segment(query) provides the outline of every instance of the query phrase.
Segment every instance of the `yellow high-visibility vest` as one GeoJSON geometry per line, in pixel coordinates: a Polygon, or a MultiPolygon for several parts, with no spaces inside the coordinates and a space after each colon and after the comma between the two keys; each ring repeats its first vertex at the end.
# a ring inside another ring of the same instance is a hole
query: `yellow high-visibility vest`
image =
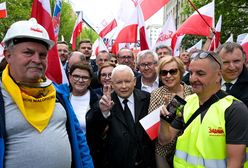
{"type": "MultiPolygon", "coordinates": [[[[200,167],[223,168],[227,166],[227,162],[226,157],[227,157],[226,148],[226,141],[225,118],[225,110],[232,104],[233,100],[238,100],[234,97],[229,95],[219,100],[210,106],[206,113],[204,117],[201,122],[201,115],[198,115],[186,129],[182,135],[178,138],[176,148],[176,152],[174,158],[174,167],[177,168],[196,167],[200,167]]],[[[194,94],[187,97],[187,102],[184,108],[184,118],[185,124],[192,115],[199,107],[199,100],[197,95],[194,94]]]]}

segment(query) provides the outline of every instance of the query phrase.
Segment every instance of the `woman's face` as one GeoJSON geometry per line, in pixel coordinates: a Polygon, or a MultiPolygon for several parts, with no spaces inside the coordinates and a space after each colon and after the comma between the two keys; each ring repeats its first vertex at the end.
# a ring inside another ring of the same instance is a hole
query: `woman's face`
{"type": "Polygon", "coordinates": [[[168,89],[173,89],[174,87],[179,85],[181,81],[180,76],[180,72],[177,64],[174,60],[173,62],[168,63],[163,66],[160,71],[160,77],[164,85],[168,87],[168,89]]]}
{"type": "Polygon", "coordinates": [[[107,67],[104,67],[101,71],[100,77],[100,81],[103,86],[108,85],[112,84],[111,83],[111,78],[112,70],[115,68],[111,66],[107,67]]]}
{"type": "Polygon", "coordinates": [[[72,88],[72,94],[76,96],[83,95],[86,93],[87,89],[89,86],[91,82],[91,80],[89,72],[87,70],[83,70],[78,68],[74,70],[70,76],[69,74],[69,78],[72,88]]]}

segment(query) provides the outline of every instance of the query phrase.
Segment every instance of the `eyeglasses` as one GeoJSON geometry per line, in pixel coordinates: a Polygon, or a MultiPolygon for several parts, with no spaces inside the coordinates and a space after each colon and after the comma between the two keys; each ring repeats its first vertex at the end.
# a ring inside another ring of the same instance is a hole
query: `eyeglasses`
{"type": "Polygon", "coordinates": [[[112,73],[107,73],[109,74],[105,73],[103,73],[102,72],[101,77],[105,78],[109,77],[107,78],[111,78],[112,73]]]}
{"type": "Polygon", "coordinates": [[[178,69],[169,69],[171,70],[166,71],[168,70],[161,70],[159,74],[162,76],[167,76],[169,72],[170,75],[176,75],[178,73],[178,69]]]}
{"type": "Polygon", "coordinates": [[[142,63],[138,65],[143,68],[149,67],[147,68],[152,68],[150,67],[158,62],[151,62],[149,63],[142,63]]]}
{"type": "Polygon", "coordinates": [[[123,60],[127,59],[128,60],[132,60],[134,58],[131,56],[119,56],[118,58],[122,59],[123,60]]]}
{"type": "Polygon", "coordinates": [[[71,75],[74,81],[76,81],[76,82],[80,81],[81,78],[82,80],[82,81],[86,82],[87,81],[91,78],[88,76],[72,75],[71,75]]]}
{"type": "Polygon", "coordinates": [[[221,67],[221,63],[214,57],[216,56],[214,56],[209,52],[207,52],[203,51],[205,52],[201,52],[193,54],[190,58],[190,60],[193,60],[198,58],[203,59],[208,57],[209,55],[210,57],[211,58],[216,62],[217,62],[220,67],[221,67]]]}
{"type": "Polygon", "coordinates": [[[111,63],[115,63],[116,65],[117,61],[118,60],[110,60],[111,63]]]}

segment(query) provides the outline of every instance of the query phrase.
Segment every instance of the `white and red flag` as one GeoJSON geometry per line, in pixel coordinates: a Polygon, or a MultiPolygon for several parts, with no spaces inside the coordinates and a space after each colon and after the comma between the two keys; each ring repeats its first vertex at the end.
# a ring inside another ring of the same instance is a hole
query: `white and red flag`
{"type": "Polygon", "coordinates": [[[221,45],[220,40],[221,31],[222,21],[222,15],[220,15],[219,19],[216,25],[215,30],[216,31],[214,36],[211,42],[209,50],[212,51],[214,51],[221,45]]]}
{"type": "Polygon", "coordinates": [[[248,33],[245,38],[243,40],[241,44],[242,47],[246,54],[246,58],[248,61],[248,33]]]}
{"type": "Polygon", "coordinates": [[[162,45],[171,46],[171,42],[172,36],[176,31],[176,28],[174,19],[172,15],[169,15],[169,16],[164,25],[162,29],[160,34],[159,35],[155,45],[153,48],[155,48],[160,45],[162,45]]]}
{"type": "Polygon", "coordinates": [[[215,6],[214,1],[210,3],[198,9],[198,10],[200,14],[196,11],[181,25],[173,36],[172,41],[172,46],[171,44],[172,49],[174,49],[176,42],[177,38],[176,38],[178,35],[187,34],[203,36],[209,36],[210,32],[210,28],[213,27],[215,6]]]}
{"type": "Polygon", "coordinates": [[[229,42],[233,42],[234,41],[233,38],[233,34],[231,34],[228,39],[227,39],[225,43],[229,42]]]}
{"type": "Polygon", "coordinates": [[[0,3],[0,18],[6,18],[7,16],[6,2],[2,2],[4,3],[0,3]]]}
{"type": "Polygon", "coordinates": [[[98,54],[98,52],[103,51],[107,51],[108,53],[108,49],[103,40],[100,36],[98,39],[96,39],[92,46],[93,54],[93,55],[97,56],[98,54]]]}
{"type": "Polygon", "coordinates": [[[194,45],[185,51],[190,52],[193,50],[201,50],[202,48],[202,39],[200,40],[194,45]]]}
{"type": "Polygon", "coordinates": [[[139,29],[140,43],[140,48],[141,52],[143,50],[149,49],[149,46],[147,40],[146,31],[144,18],[143,13],[141,9],[139,2],[136,7],[138,15],[138,25],[139,29]]]}
{"type": "Polygon", "coordinates": [[[158,137],[158,133],[160,124],[160,111],[162,107],[161,105],[160,107],[156,109],[147,115],[139,121],[144,129],[145,129],[146,133],[147,133],[151,140],[153,140],[158,137]]]}
{"type": "Polygon", "coordinates": [[[110,23],[105,26],[107,27],[105,27],[100,31],[99,36],[103,38],[104,37],[116,27],[117,27],[117,23],[116,19],[113,19],[110,23]]]}
{"type": "Polygon", "coordinates": [[[79,12],[79,14],[76,21],[72,34],[70,42],[72,45],[72,49],[75,50],[76,48],[76,42],[77,38],[80,34],[82,31],[82,27],[83,23],[82,18],[82,12],[79,12]]]}
{"type": "MultiPolygon", "coordinates": [[[[31,17],[32,17],[36,18],[37,22],[44,27],[47,31],[51,40],[55,41],[53,24],[52,21],[51,13],[50,2],[49,0],[35,0],[33,1],[32,10],[31,17]]],[[[57,48],[56,44],[49,50],[48,57],[48,65],[46,73],[47,77],[51,80],[59,84],[63,82],[66,82],[67,80],[66,76],[62,78],[62,74],[63,68],[61,65],[61,63],[58,55],[57,48]]]]}
{"type": "Polygon", "coordinates": [[[53,19],[54,34],[55,36],[56,41],[58,40],[58,36],[60,27],[60,20],[62,5],[62,0],[56,0],[56,4],[54,8],[53,19]]]}

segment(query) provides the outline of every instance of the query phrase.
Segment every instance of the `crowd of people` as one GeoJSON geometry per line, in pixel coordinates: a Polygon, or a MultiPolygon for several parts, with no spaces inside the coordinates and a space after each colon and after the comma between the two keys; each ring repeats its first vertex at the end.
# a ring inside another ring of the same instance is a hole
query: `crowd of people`
{"type": "Polygon", "coordinates": [[[0,120],[0,167],[12,168],[23,167],[27,168],[40,167],[112,168],[134,168],[209,167],[213,168],[232,167],[248,167],[248,126],[246,122],[248,118],[248,71],[245,65],[247,60],[245,53],[239,44],[232,42],[225,43],[218,48],[216,52],[206,51],[206,44],[202,50],[191,52],[184,51],[178,56],[172,56],[172,51],[169,46],[161,45],[154,50],[142,50],[136,56],[130,48],[121,48],[117,55],[106,51],[99,51],[95,60],[91,59],[92,51],[92,44],[90,40],[83,40],[79,42],[77,51],[70,51],[68,43],[64,41],[55,43],[50,40],[47,31],[32,18],[28,20],[13,23],[7,32],[3,40],[5,46],[4,53],[4,58],[1,63],[0,120]],[[49,80],[46,75],[48,51],[57,44],[58,54],[69,83],[57,84],[49,80]],[[151,140],[139,121],[153,111],[160,108],[160,123],[158,136],[155,140],[151,140]],[[176,105],[173,112],[170,107],[176,96],[180,97],[186,104],[180,107],[176,105]]]}

